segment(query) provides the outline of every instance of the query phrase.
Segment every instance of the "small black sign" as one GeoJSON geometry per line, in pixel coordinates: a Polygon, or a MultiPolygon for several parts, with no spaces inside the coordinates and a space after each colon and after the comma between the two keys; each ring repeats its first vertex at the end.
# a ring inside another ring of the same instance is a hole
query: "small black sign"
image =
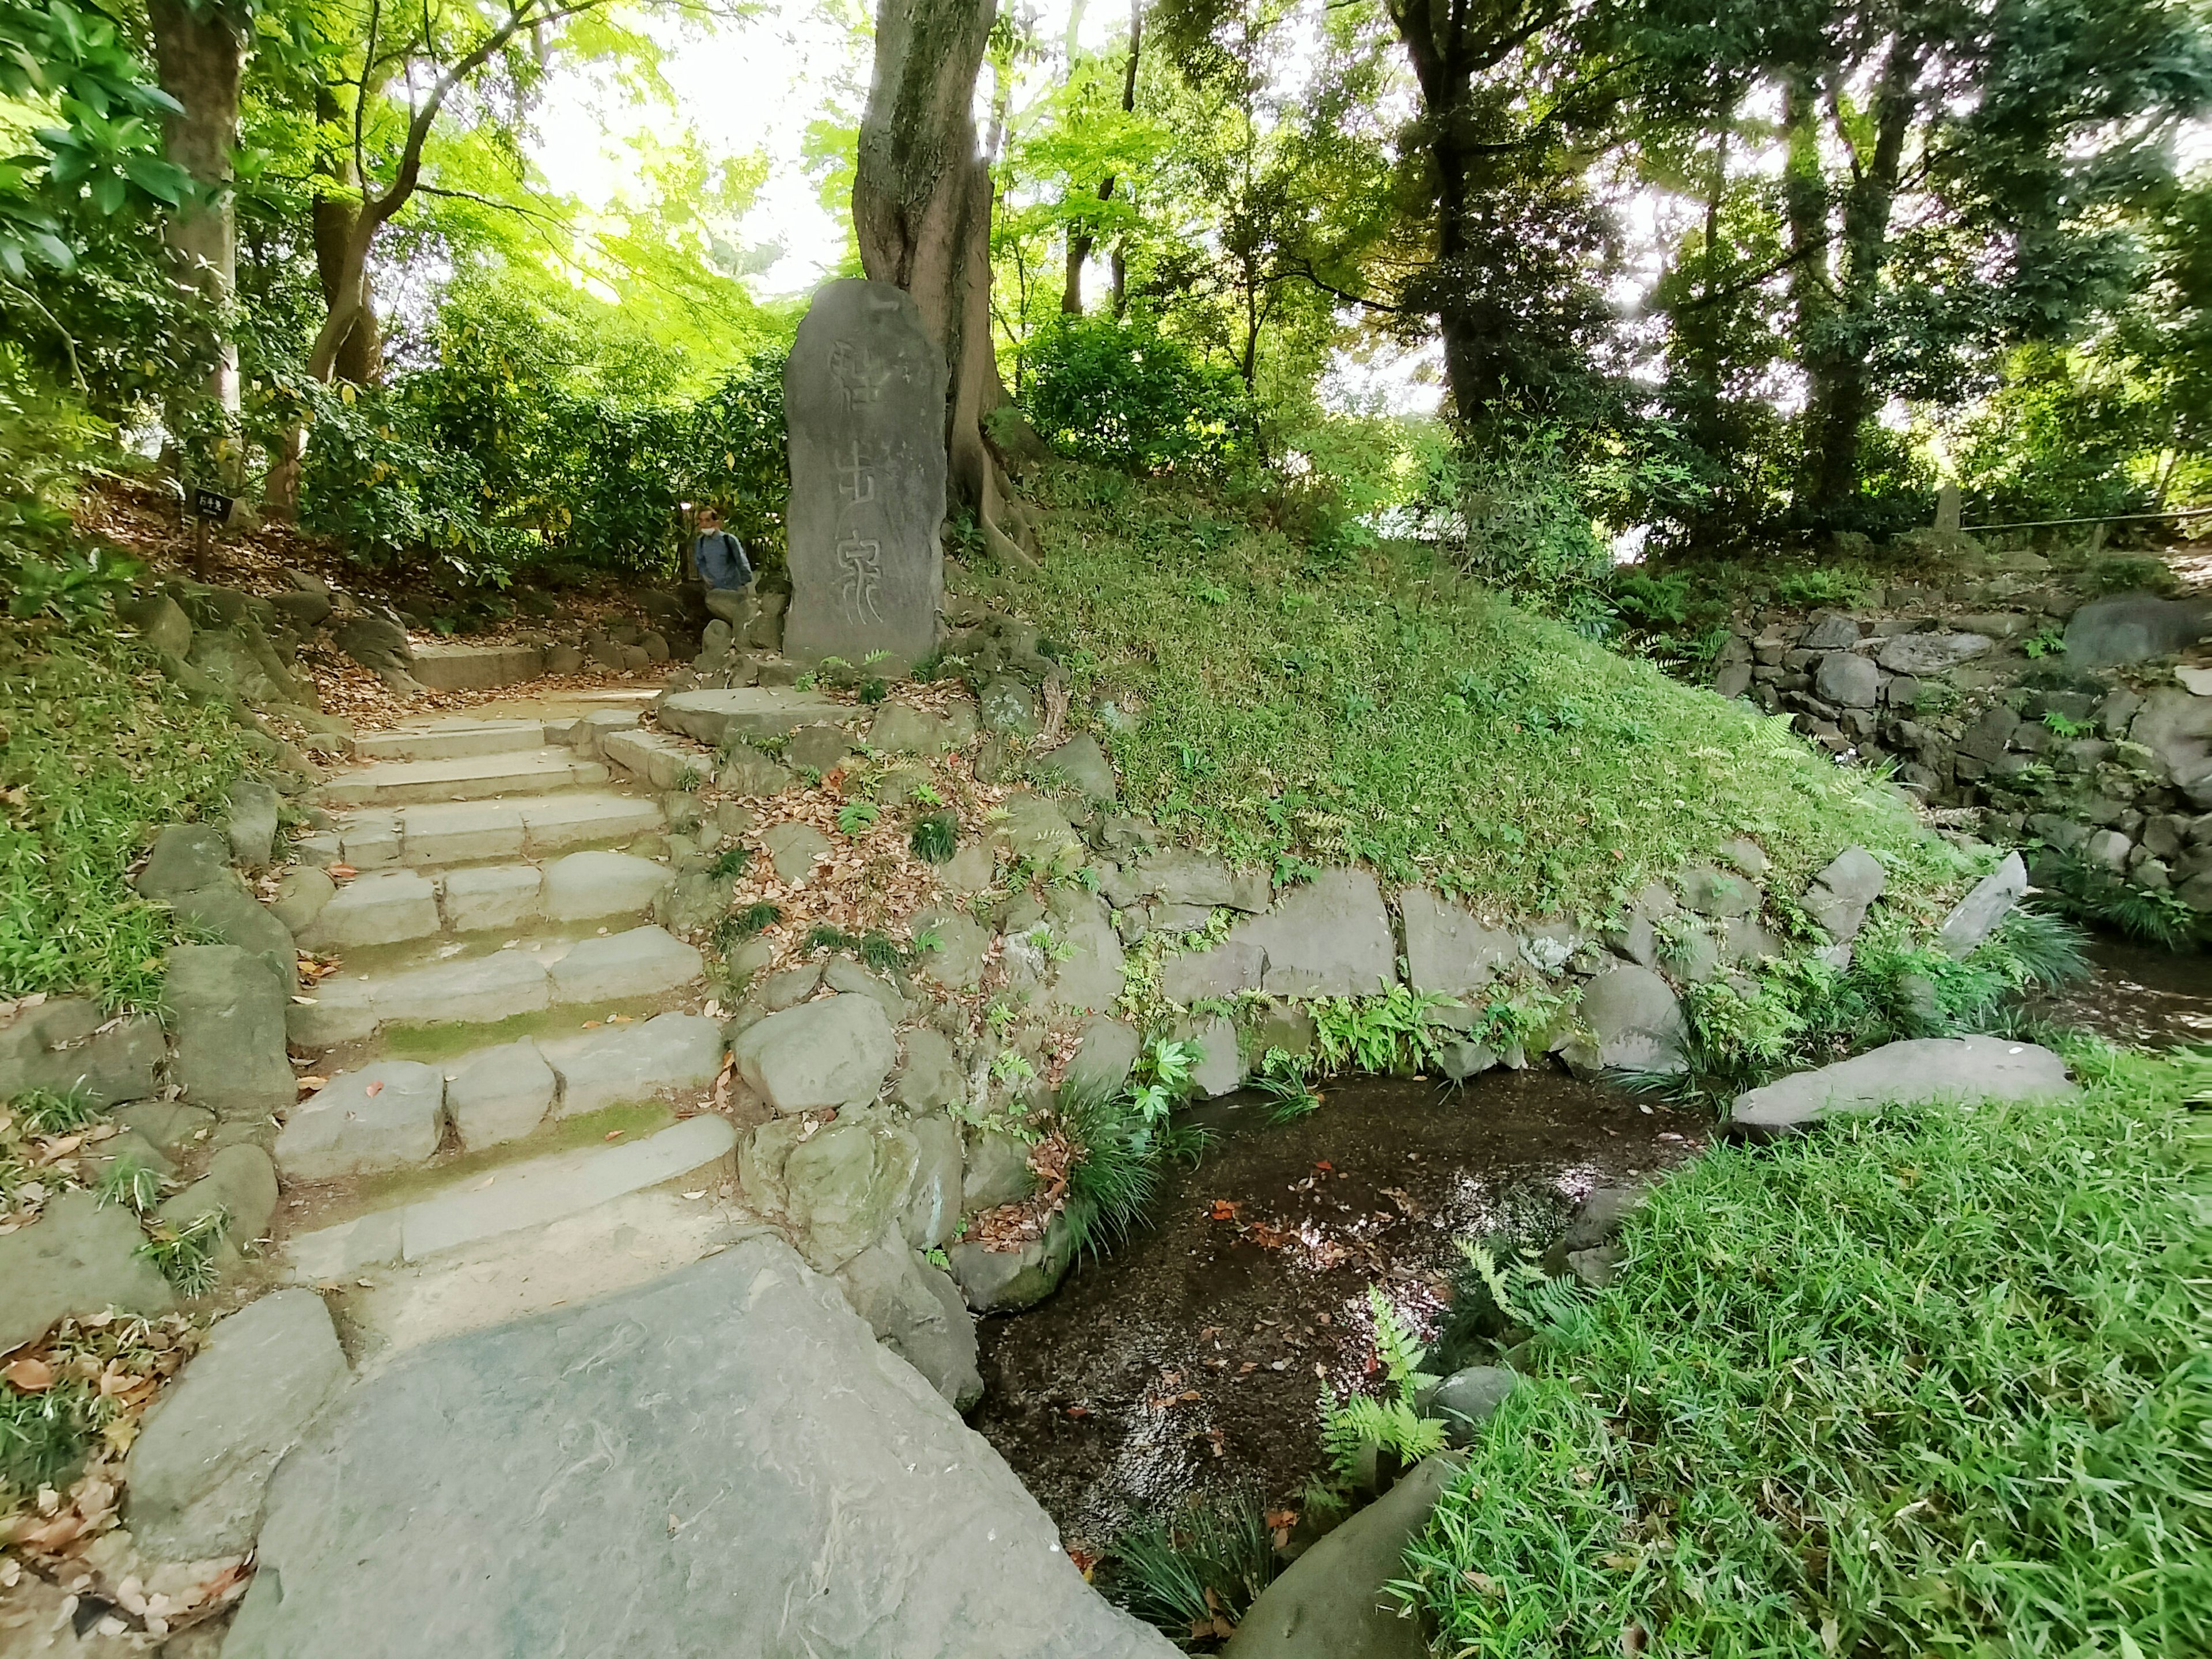
{"type": "Polygon", "coordinates": [[[234,507],[233,498],[206,489],[196,489],[193,492],[193,512],[197,518],[215,524],[228,523],[234,507]]]}

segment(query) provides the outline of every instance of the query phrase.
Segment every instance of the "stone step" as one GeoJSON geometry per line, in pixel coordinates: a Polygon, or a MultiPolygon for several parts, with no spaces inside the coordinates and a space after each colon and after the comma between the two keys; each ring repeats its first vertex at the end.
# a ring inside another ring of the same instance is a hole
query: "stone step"
{"type": "Polygon", "coordinates": [[[580,759],[567,746],[548,746],[542,744],[529,750],[467,755],[434,760],[380,761],[333,778],[318,792],[322,803],[333,807],[394,806],[416,803],[476,801],[495,796],[538,795],[605,784],[610,775],[605,764],[580,759]]]}
{"type": "Polygon", "coordinates": [[[726,740],[750,740],[782,735],[807,725],[840,722],[861,717],[866,711],[816,693],[786,688],[749,688],[734,690],[698,690],[667,694],[658,703],[658,718],[665,727],[713,746],[726,740]]]}
{"type": "Polygon", "coordinates": [[[649,799],[605,792],[570,792],[546,796],[420,805],[392,809],[361,809],[349,813],[342,829],[307,849],[330,854],[358,871],[478,864],[545,856],[587,848],[618,846],[665,828],[660,806],[649,799]]]}
{"type": "Polygon", "coordinates": [[[690,1175],[706,1180],[735,1148],[736,1133],[729,1120],[708,1112],[684,1120],[634,1143],[556,1153],[503,1167],[489,1176],[473,1172],[442,1192],[289,1239],[283,1255],[292,1282],[316,1283],[381,1263],[411,1262],[496,1237],[554,1224],[608,1201],[690,1175]]]}
{"type": "Polygon", "coordinates": [[[295,935],[301,947],[318,951],[374,947],[459,933],[525,927],[541,921],[577,922],[645,915],[673,877],[665,866],[617,851],[581,851],[562,855],[543,869],[529,864],[495,865],[453,871],[440,878],[408,869],[372,871],[357,876],[338,890],[295,935]]]}
{"type": "Polygon", "coordinates": [[[703,969],[701,953],[655,926],[568,943],[550,943],[543,951],[507,950],[366,975],[337,975],[319,981],[311,995],[295,999],[288,1021],[289,1039],[300,1048],[319,1048],[368,1038],[385,1024],[488,1024],[561,1005],[615,1001],[651,996],[693,982],[703,969]]]}
{"type": "Polygon", "coordinates": [[[409,671],[423,686],[434,690],[462,690],[490,689],[538,678],[544,672],[544,653],[535,647],[515,645],[479,645],[439,643],[415,647],[409,671]]]}
{"type": "MultiPolygon", "coordinates": [[[[533,720],[482,720],[463,717],[356,735],[351,746],[355,758],[361,761],[431,761],[537,750],[556,739],[550,735],[547,722],[533,720]]],[[[574,722],[559,722],[564,728],[574,722]]]]}

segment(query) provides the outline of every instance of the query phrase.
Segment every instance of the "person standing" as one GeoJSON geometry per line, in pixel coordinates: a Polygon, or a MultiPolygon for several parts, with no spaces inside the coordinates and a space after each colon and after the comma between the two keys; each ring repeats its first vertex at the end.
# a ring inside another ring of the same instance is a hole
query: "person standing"
{"type": "Polygon", "coordinates": [[[744,627],[750,605],[753,570],[741,542],[725,528],[720,511],[711,505],[701,508],[692,555],[695,570],[707,587],[707,610],[738,628],[744,627]]]}

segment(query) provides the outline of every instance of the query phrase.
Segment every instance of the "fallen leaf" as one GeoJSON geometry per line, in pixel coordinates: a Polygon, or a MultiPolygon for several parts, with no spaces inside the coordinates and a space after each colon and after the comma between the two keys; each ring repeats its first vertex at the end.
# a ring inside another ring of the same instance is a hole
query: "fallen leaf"
{"type": "Polygon", "coordinates": [[[1313,1167],[1318,1170],[1325,1172],[1333,1172],[1333,1165],[1330,1162],[1324,1160],[1315,1163],[1313,1167]]]}
{"type": "Polygon", "coordinates": [[[1087,1418],[1092,1414],[1091,1409],[1084,1406],[1077,1405],[1066,1407],[1065,1414],[1071,1419],[1079,1419],[1087,1418]]]}
{"type": "Polygon", "coordinates": [[[374,1098],[380,1093],[385,1086],[383,1079],[376,1079],[369,1082],[365,1087],[364,1093],[367,1097],[374,1098]]]}
{"type": "Polygon", "coordinates": [[[314,1091],[326,1086],[330,1080],[327,1077],[317,1075],[307,1075],[297,1079],[299,1089],[303,1091],[314,1091]]]}
{"type": "Polygon", "coordinates": [[[605,1141],[612,1141],[622,1138],[625,1132],[620,1129],[617,1129],[607,1133],[603,1138],[605,1141]]]}
{"type": "Polygon", "coordinates": [[[335,879],[342,879],[350,878],[358,873],[354,866],[342,863],[327,866],[326,872],[335,879]]]}
{"type": "Polygon", "coordinates": [[[1235,1220],[1242,1206],[1239,1202],[1218,1198],[1211,1201],[1211,1218],[1218,1220],[1235,1220]]]}
{"type": "Polygon", "coordinates": [[[15,1360],[0,1373],[18,1391],[25,1393],[41,1392],[52,1387],[56,1379],[56,1374],[52,1366],[44,1360],[34,1357],[26,1356],[15,1360]]]}

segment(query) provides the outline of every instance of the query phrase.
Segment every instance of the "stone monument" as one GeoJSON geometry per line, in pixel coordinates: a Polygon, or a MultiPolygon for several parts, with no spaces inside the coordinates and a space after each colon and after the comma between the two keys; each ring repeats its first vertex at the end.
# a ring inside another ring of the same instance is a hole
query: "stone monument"
{"type": "Polygon", "coordinates": [[[944,574],[939,529],[945,511],[947,369],[942,352],[929,338],[913,297],[889,284],[849,278],[821,288],[799,327],[784,379],[791,483],[787,525],[793,593],[783,639],[786,654],[812,663],[832,655],[855,665],[878,652],[881,668],[904,673],[935,650],[944,574]]]}

